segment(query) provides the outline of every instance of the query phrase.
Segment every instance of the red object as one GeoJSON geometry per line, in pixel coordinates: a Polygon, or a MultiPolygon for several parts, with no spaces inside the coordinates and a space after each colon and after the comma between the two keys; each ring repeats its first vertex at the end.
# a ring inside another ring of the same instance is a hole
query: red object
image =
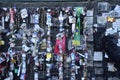
{"type": "Polygon", "coordinates": [[[65,52],[66,48],[66,36],[64,35],[62,39],[63,40],[57,39],[56,42],[54,50],[55,55],[56,54],[60,54],[59,44],[62,48],[62,52],[65,52]]]}
{"type": "Polygon", "coordinates": [[[10,11],[10,22],[14,23],[12,22],[14,22],[14,18],[15,12],[13,8],[11,8],[10,11]]]}

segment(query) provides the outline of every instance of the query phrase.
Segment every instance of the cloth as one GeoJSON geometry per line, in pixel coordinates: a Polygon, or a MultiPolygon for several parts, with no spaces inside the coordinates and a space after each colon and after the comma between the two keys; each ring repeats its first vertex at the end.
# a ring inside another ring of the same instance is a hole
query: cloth
{"type": "Polygon", "coordinates": [[[54,47],[54,52],[55,54],[59,54],[60,52],[60,46],[62,50],[62,52],[65,52],[66,48],[66,36],[64,35],[61,40],[59,39],[56,40],[55,49],[54,47]]]}

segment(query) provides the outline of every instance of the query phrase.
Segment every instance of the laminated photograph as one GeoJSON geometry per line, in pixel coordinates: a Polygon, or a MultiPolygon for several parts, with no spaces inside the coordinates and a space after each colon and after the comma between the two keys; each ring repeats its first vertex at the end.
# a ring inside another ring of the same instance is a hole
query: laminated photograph
{"type": "Polygon", "coordinates": [[[104,24],[108,22],[107,21],[106,17],[101,16],[97,16],[97,23],[102,25],[106,25],[104,24]]]}
{"type": "Polygon", "coordinates": [[[101,52],[94,52],[94,61],[103,61],[103,53],[101,52]]]}
{"type": "Polygon", "coordinates": [[[87,11],[86,15],[89,16],[93,16],[93,10],[87,10],[87,11]]]}
{"type": "Polygon", "coordinates": [[[111,5],[107,2],[99,2],[98,5],[98,11],[108,11],[110,6],[111,5]]]}
{"type": "Polygon", "coordinates": [[[87,27],[92,27],[93,25],[93,17],[85,17],[84,26],[87,27]]]}

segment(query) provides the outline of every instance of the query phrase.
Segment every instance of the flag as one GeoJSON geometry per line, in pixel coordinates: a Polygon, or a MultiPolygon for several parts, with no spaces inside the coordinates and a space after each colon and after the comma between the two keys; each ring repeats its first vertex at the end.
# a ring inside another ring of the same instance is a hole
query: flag
{"type": "Polygon", "coordinates": [[[76,10],[76,16],[78,17],[77,20],[75,28],[74,38],[73,41],[73,45],[75,46],[79,46],[80,44],[80,14],[82,13],[83,9],[82,7],[78,7],[76,10]]]}

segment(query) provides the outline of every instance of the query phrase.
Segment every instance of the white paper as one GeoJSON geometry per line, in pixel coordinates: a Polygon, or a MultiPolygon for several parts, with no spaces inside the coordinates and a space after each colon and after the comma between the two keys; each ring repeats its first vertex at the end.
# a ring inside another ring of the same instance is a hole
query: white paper
{"type": "Polygon", "coordinates": [[[6,11],[7,11],[7,8],[3,7],[2,9],[6,11]]]}
{"type": "Polygon", "coordinates": [[[72,31],[74,34],[75,30],[75,24],[72,24],[72,31]]]}
{"type": "Polygon", "coordinates": [[[73,17],[71,16],[69,16],[69,23],[72,23],[73,21],[73,17]]]}
{"type": "Polygon", "coordinates": [[[120,43],[117,43],[117,46],[120,47],[120,43]]]}
{"type": "Polygon", "coordinates": [[[62,14],[62,12],[61,10],[59,17],[58,18],[60,22],[63,22],[64,18],[62,14]]]}
{"type": "Polygon", "coordinates": [[[36,42],[36,38],[32,38],[31,40],[34,44],[36,42]]]}
{"type": "Polygon", "coordinates": [[[105,58],[108,58],[108,56],[105,52],[105,58]]]}
{"type": "Polygon", "coordinates": [[[94,24],[94,27],[98,27],[98,24],[94,24]]]}
{"type": "Polygon", "coordinates": [[[109,28],[106,30],[106,34],[113,34],[117,32],[117,28],[112,29],[114,28],[109,28]]]}
{"type": "Polygon", "coordinates": [[[102,61],[103,59],[103,53],[101,52],[94,52],[94,61],[102,61]]]}
{"type": "Polygon", "coordinates": [[[9,16],[8,14],[5,18],[5,22],[8,22],[9,18],[9,16]]]}
{"type": "Polygon", "coordinates": [[[19,12],[21,12],[21,15],[22,19],[28,17],[27,9],[23,9],[19,12]]]}
{"type": "Polygon", "coordinates": [[[114,64],[110,63],[108,63],[108,71],[114,72],[115,70],[116,72],[116,67],[115,69],[114,64]]]}
{"type": "Polygon", "coordinates": [[[38,73],[36,71],[34,74],[34,80],[38,80],[38,73]]]}

